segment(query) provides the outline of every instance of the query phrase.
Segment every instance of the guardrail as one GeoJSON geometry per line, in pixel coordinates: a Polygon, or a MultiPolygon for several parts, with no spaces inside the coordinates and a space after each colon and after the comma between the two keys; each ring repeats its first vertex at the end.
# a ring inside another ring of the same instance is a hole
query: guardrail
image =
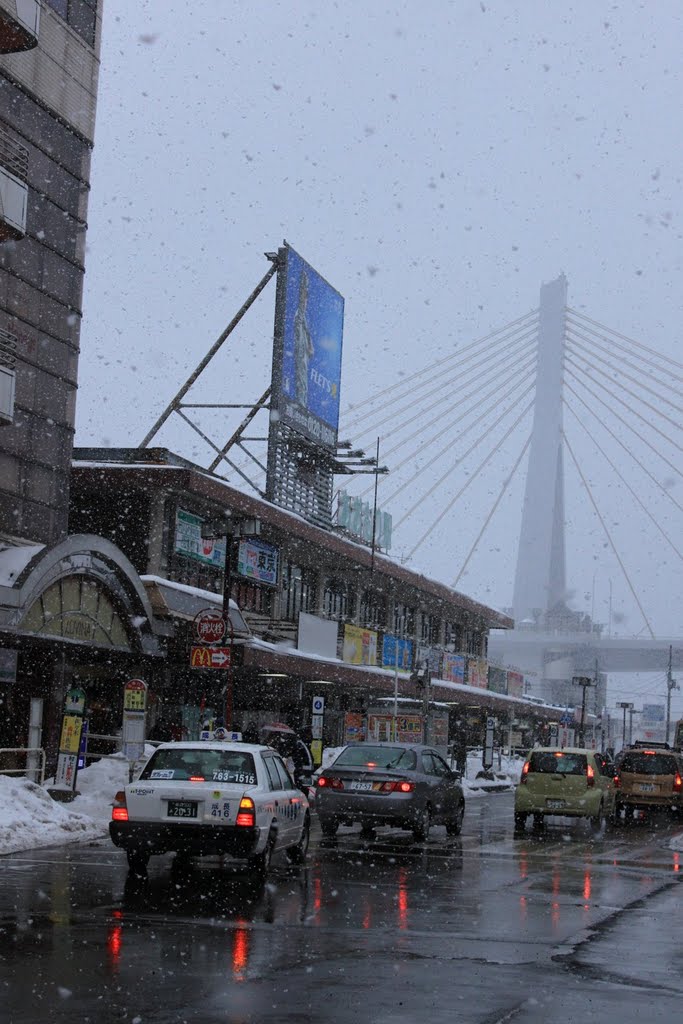
{"type": "Polygon", "coordinates": [[[44,748],[38,747],[31,748],[21,747],[0,748],[0,760],[4,754],[22,754],[26,755],[27,764],[22,768],[0,768],[0,774],[9,775],[24,775],[28,777],[33,774],[33,781],[41,785],[44,781],[45,777],[45,773],[46,757],[44,748]],[[39,765],[28,764],[29,759],[27,755],[38,755],[39,765]]]}

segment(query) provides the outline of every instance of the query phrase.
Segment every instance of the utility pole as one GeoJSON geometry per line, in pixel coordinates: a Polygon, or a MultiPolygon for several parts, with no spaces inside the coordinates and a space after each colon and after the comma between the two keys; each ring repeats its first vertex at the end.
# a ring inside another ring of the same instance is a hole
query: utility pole
{"type": "MultiPolygon", "coordinates": [[[[585,724],[586,702],[586,692],[589,687],[595,684],[593,678],[582,676],[575,676],[572,681],[574,685],[582,686],[582,697],[581,714],[579,730],[579,746],[582,747],[585,745],[585,724]]],[[[597,662],[596,664],[596,673],[597,671],[597,662]]]]}
{"type": "Polygon", "coordinates": [[[626,715],[627,711],[633,708],[633,702],[620,702],[616,705],[623,709],[623,719],[622,742],[622,748],[626,747],[626,715]]]}
{"type": "Polygon", "coordinates": [[[678,684],[672,676],[672,646],[670,645],[669,650],[669,654],[667,674],[667,693],[666,716],[666,727],[665,742],[669,742],[671,712],[671,698],[672,690],[679,688],[678,684]]]}
{"type": "Polygon", "coordinates": [[[631,745],[633,742],[633,715],[641,713],[639,710],[632,707],[628,709],[629,719],[629,744],[631,745]]]}

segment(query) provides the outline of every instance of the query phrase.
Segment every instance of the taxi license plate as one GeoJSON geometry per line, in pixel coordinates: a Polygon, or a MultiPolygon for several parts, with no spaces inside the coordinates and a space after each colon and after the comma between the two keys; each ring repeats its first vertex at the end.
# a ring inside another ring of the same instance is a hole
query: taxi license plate
{"type": "Polygon", "coordinates": [[[646,793],[650,793],[655,792],[655,784],[639,784],[638,788],[640,792],[646,793]]]}
{"type": "Polygon", "coordinates": [[[549,799],[545,801],[548,809],[563,809],[565,806],[565,801],[557,799],[549,799]]]}
{"type": "Polygon", "coordinates": [[[354,781],[350,783],[350,789],[365,791],[372,791],[373,786],[372,782],[354,781]]]}
{"type": "Polygon", "coordinates": [[[197,818],[197,810],[198,806],[197,802],[177,800],[168,800],[167,816],[177,818],[197,818]]]}

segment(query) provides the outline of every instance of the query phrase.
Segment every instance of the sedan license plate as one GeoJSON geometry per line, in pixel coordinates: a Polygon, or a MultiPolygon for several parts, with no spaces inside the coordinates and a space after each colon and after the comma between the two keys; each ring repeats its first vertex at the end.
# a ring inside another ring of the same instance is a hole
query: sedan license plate
{"type": "Polygon", "coordinates": [[[351,781],[349,788],[351,789],[363,791],[372,791],[373,787],[373,782],[355,781],[351,781]]]}
{"type": "Polygon", "coordinates": [[[565,806],[565,801],[557,799],[546,799],[546,805],[548,809],[555,809],[553,810],[563,809],[565,806]]]}
{"type": "Polygon", "coordinates": [[[170,800],[168,802],[167,816],[177,818],[197,818],[197,810],[198,806],[197,802],[192,801],[170,800]]]}
{"type": "Polygon", "coordinates": [[[638,788],[640,792],[646,793],[650,793],[655,792],[656,788],[654,784],[648,784],[639,784],[638,788]]]}

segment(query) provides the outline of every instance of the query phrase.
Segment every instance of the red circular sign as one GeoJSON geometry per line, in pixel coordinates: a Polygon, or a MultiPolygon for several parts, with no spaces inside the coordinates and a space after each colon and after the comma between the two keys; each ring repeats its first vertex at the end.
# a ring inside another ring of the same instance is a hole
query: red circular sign
{"type": "Polygon", "coordinates": [[[194,624],[195,632],[198,639],[202,644],[219,644],[225,635],[226,629],[226,625],[221,612],[214,609],[204,609],[195,617],[194,624]]]}

